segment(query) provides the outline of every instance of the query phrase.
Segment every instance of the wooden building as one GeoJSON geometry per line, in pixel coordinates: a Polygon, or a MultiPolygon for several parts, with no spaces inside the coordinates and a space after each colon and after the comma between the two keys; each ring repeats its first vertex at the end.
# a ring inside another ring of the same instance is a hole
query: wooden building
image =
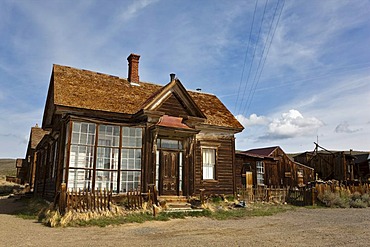
{"type": "Polygon", "coordinates": [[[311,152],[306,152],[298,155],[294,157],[294,160],[310,167],[314,168],[318,178],[324,180],[324,181],[329,180],[348,181],[359,180],[363,181],[367,180],[368,172],[368,164],[365,159],[370,155],[366,153],[364,157],[359,156],[359,159],[356,164],[356,155],[352,150],[348,151],[331,151],[323,148],[317,144],[315,150],[311,152]]]}
{"type": "Polygon", "coordinates": [[[235,179],[238,187],[245,187],[245,172],[252,172],[253,182],[253,186],[286,186],[293,187],[302,186],[314,180],[314,169],[312,168],[296,162],[283,151],[278,145],[274,147],[260,148],[236,152],[236,161],[235,165],[236,169],[236,175],[235,179]]]}
{"type": "Polygon", "coordinates": [[[27,148],[26,155],[24,159],[17,159],[16,163],[17,173],[17,177],[21,183],[22,184],[26,184],[30,185],[31,190],[32,189],[35,178],[35,173],[36,165],[35,167],[36,155],[35,157],[36,148],[38,144],[41,140],[48,132],[49,131],[46,131],[41,128],[36,124],[35,126],[31,128],[30,133],[29,140],[27,148]]]}
{"type": "Polygon", "coordinates": [[[358,179],[362,181],[369,181],[370,179],[370,153],[364,153],[362,154],[355,154],[355,161],[354,159],[355,166],[354,164],[355,177],[355,179],[357,174],[357,179],[358,179]]]}
{"type": "Polygon", "coordinates": [[[27,177],[28,169],[27,165],[26,160],[21,158],[17,158],[16,161],[16,177],[17,183],[22,184],[26,183],[25,182],[25,178],[27,177]]]}
{"type": "Polygon", "coordinates": [[[136,189],[146,192],[151,185],[157,185],[159,195],[188,196],[200,193],[200,189],[205,189],[206,194],[233,194],[237,188],[234,182],[235,134],[243,130],[242,126],[216,96],[211,94],[186,90],[180,81],[174,74],[170,74],[170,82],[164,86],[139,81],[139,55],[131,54],[128,58],[128,79],[115,76],[58,65],[53,66],[43,118],[42,129],[49,131],[37,146],[37,168],[35,186],[35,192],[48,198],[53,198],[62,183],[66,183],[69,189],[108,189],[117,194],[136,189]]]}

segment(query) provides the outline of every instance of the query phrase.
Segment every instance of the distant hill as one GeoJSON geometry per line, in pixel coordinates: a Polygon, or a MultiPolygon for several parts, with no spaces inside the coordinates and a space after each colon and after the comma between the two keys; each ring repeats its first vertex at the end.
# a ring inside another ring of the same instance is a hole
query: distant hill
{"type": "Polygon", "coordinates": [[[7,176],[5,175],[11,176],[15,176],[16,174],[16,168],[15,164],[16,160],[14,159],[0,159],[0,176],[7,176]]]}

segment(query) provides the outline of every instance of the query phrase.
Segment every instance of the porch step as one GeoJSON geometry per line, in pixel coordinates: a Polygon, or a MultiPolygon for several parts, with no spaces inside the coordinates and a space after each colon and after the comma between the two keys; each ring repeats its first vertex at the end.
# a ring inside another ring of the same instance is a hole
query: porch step
{"type": "Polygon", "coordinates": [[[170,202],[172,203],[167,203],[167,208],[174,209],[191,209],[191,204],[189,203],[176,203],[170,202]]]}
{"type": "Polygon", "coordinates": [[[203,210],[204,209],[200,209],[184,208],[168,208],[163,211],[165,213],[170,213],[185,212],[202,212],[203,210]]]}
{"type": "Polygon", "coordinates": [[[166,201],[166,203],[172,203],[176,202],[185,203],[187,202],[187,198],[184,196],[159,196],[158,199],[160,201],[166,201]]]}

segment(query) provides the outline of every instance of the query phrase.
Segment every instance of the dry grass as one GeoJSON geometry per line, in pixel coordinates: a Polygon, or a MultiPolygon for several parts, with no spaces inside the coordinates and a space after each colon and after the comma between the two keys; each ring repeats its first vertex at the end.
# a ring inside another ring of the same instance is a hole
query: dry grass
{"type": "Polygon", "coordinates": [[[5,176],[15,176],[16,174],[16,172],[15,159],[0,159],[0,179],[2,179],[2,177],[5,181],[5,176]]]}

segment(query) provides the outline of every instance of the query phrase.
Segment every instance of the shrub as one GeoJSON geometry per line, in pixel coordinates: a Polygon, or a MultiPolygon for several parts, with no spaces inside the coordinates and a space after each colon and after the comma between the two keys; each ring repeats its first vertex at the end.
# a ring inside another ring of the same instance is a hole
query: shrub
{"type": "Polygon", "coordinates": [[[370,195],[368,194],[363,194],[361,198],[362,201],[367,204],[368,207],[370,207],[370,195]]]}
{"type": "Polygon", "coordinates": [[[330,191],[326,191],[322,194],[319,194],[318,197],[319,200],[329,207],[335,207],[346,208],[350,206],[349,201],[350,201],[348,196],[345,194],[334,193],[330,191]]]}
{"type": "Polygon", "coordinates": [[[367,204],[360,199],[355,199],[357,200],[351,200],[350,202],[350,206],[353,208],[366,208],[367,206],[367,204]]]}
{"type": "Polygon", "coordinates": [[[357,192],[355,192],[351,195],[351,199],[352,201],[361,200],[361,193],[357,192]]]}

